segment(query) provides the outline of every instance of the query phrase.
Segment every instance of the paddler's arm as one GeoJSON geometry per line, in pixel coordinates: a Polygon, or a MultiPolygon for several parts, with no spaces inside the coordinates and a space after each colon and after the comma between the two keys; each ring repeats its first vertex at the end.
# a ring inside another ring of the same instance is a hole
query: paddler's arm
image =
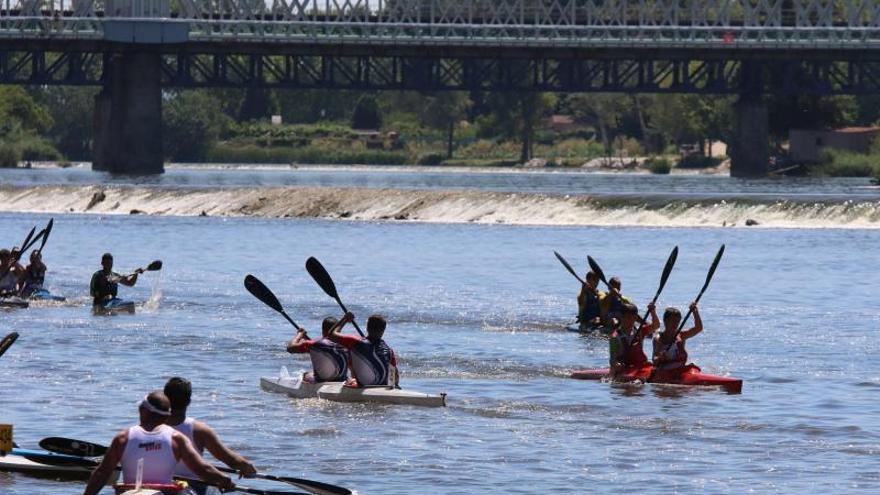
{"type": "Polygon", "coordinates": [[[328,337],[331,341],[342,344],[343,338],[341,331],[345,324],[354,320],[354,315],[350,312],[346,312],[344,316],[332,327],[329,333],[328,337]]]}
{"type": "Polygon", "coordinates": [[[236,470],[245,478],[251,478],[255,476],[257,472],[255,466],[244,457],[228,448],[220,439],[214,430],[202,422],[196,422],[194,426],[194,436],[199,444],[203,445],[214,457],[228,466],[236,470]]]}
{"type": "Polygon", "coordinates": [[[302,345],[309,340],[305,329],[299,329],[295,336],[288,342],[287,347],[287,353],[303,353],[309,351],[308,346],[302,345]]]}
{"type": "Polygon", "coordinates": [[[648,304],[647,308],[651,317],[651,325],[642,327],[644,331],[642,337],[645,338],[650,335],[656,332],[660,327],[660,322],[658,316],[656,312],[656,307],[653,302],[648,304]]]}
{"type": "Polygon", "coordinates": [[[223,474],[204,460],[196,451],[188,439],[180,433],[175,432],[172,437],[172,442],[176,457],[181,461],[194,473],[202,480],[210,484],[215,485],[225,492],[234,490],[235,484],[231,479],[223,474]]]}
{"type": "Polygon", "coordinates": [[[128,431],[125,430],[116,435],[99,465],[93,471],[83,494],[86,495],[97,495],[107,483],[120,461],[127,441],[128,431]]]}
{"type": "Polygon", "coordinates": [[[682,340],[686,340],[695,336],[703,330],[703,326],[700,314],[696,303],[691,303],[690,308],[694,317],[694,326],[687,330],[685,330],[680,333],[682,340]]]}
{"type": "Polygon", "coordinates": [[[143,270],[138,268],[135,272],[130,275],[120,278],[119,281],[120,284],[131,287],[135,285],[137,281],[139,275],[143,270]]]}
{"type": "Polygon", "coordinates": [[[609,339],[609,367],[614,374],[621,366],[619,359],[619,354],[620,352],[618,339],[613,337],[609,339]]]}

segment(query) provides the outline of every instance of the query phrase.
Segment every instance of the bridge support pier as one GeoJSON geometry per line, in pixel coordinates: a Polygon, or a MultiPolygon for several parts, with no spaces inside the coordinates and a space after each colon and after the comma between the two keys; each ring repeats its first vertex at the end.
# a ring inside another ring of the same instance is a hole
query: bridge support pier
{"type": "Polygon", "coordinates": [[[768,141],[769,125],[768,109],[759,94],[743,93],[735,105],[736,123],[734,142],[731,148],[731,168],[730,173],[732,177],[754,178],[767,176],[769,159],[769,145],[768,141]]]}
{"type": "Polygon", "coordinates": [[[113,55],[105,69],[108,79],[103,89],[95,98],[95,114],[93,124],[93,170],[127,174],[159,174],[164,172],[161,128],[162,124],[161,56],[157,53],[125,53],[113,55]]]}

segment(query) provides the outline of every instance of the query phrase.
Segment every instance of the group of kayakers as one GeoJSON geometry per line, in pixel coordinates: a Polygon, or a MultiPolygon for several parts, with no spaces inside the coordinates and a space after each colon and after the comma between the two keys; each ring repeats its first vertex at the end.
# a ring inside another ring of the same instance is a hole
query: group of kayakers
{"type": "Polygon", "coordinates": [[[578,319],[581,329],[593,328],[604,329],[609,332],[609,364],[612,376],[618,375],[624,370],[641,367],[650,363],[656,370],[674,370],[686,367],[688,358],[685,342],[702,331],[703,327],[697,303],[690,304],[690,311],[694,316],[694,326],[682,332],[678,330],[682,317],[681,311],[673,307],[666,308],[663,315],[663,330],[653,302],[647,305],[650,322],[641,318],[637,307],[621,293],[621,281],[617,276],[608,280],[608,293],[598,290],[599,275],[591,270],[586,274],[585,281],[578,296],[578,319]],[[643,340],[652,337],[653,345],[652,359],[649,361],[643,349],[643,340]]]}
{"type": "Polygon", "coordinates": [[[43,286],[47,266],[43,263],[41,251],[37,250],[31,252],[27,266],[22,266],[20,262],[21,252],[17,249],[5,249],[0,249],[0,297],[15,297],[28,298],[43,286]]]}
{"type": "Polygon", "coordinates": [[[209,486],[202,482],[219,487],[223,492],[235,489],[235,483],[201,456],[206,449],[216,458],[244,477],[253,477],[257,471],[252,463],[223,444],[216,432],[204,423],[187,416],[187,410],[191,402],[192,386],[188,379],[173,377],[167,381],[163,390],[150,392],[138,405],[139,423],[116,434],[101,463],[93,470],[83,495],[97,495],[111,478],[118,465],[121,469],[124,485],[134,485],[139,478],[143,485],[160,486],[172,486],[175,478],[187,480],[190,492],[203,495],[209,486]]]}
{"type": "Polygon", "coordinates": [[[347,382],[353,386],[399,386],[399,377],[395,353],[383,339],[387,321],[382,315],[374,314],[367,319],[367,337],[341,334],[342,329],[345,325],[354,321],[354,315],[347,311],[340,320],[329,316],[322,321],[322,338],[310,339],[305,329],[300,328],[287,345],[287,352],[292,353],[308,353],[314,370],[306,374],[305,379],[316,383],[331,382],[347,382]]]}

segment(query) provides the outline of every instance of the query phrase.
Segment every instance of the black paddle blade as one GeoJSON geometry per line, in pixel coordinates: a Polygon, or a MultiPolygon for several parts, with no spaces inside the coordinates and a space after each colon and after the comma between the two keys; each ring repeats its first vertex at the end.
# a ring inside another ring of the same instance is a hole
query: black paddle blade
{"type": "MultiPolygon", "coordinates": [[[[352,495],[352,491],[342,487],[316,481],[304,479],[278,476],[262,473],[256,473],[255,478],[286,483],[311,491],[325,495],[352,495]]],[[[220,471],[227,473],[239,473],[235,469],[229,468],[225,466],[213,466],[220,471]]]]}
{"type": "Polygon", "coordinates": [[[570,265],[565,258],[561,256],[558,252],[554,251],[554,254],[564,267],[579,281],[583,284],[584,282],[570,265]]]}
{"type": "Polygon", "coordinates": [[[320,262],[315,257],[309,257],[306,261],[305,266],[308,272],[326,294],[335,299],[339,299],[335,285],[329,274],[320,262]]]}
{"type": "Polygon", "coordinates": [[[656,299],[662,291],[669,277],[677,259],[678,253],[678,246],[675,246],[670,254],[663,271],[661,277],[661,281],[657,293],[655,297],[655,302],[656,299]]]}
{"type": "Polygon", "coordinates": [[[104,446],[84,441],[60,437],[50,437],[42,439],[39,443],[39,447],[51,452],[82,457],[99,457],[105,455],[108,449],[104,446]]]}
{"type": "Polygon", "coordinates": [[[244,280],[244,287],[255,297],[271,308],[278,312],[284,312],[283,308],[280,302],[271,290],[257,278],[249,273],[244,280]]]}
{"type": "Polygon", "coordinates": [[[603,271],[596,261],[590,256],[588,254],[588,263],[592,271],[597,274],[602,282],[607,286],[608,284],[603,271]]]}
{"type": "Polygon", "coordinates": [[[162,261],[160,260],[156,260],[152,262],[144,269],[147,271],[154,271],[161,270],[163,265],[162,261]]]}
{"type": "Polygon", "coordinates": [[[36,230],[36,227],[33,227],[32,229],[26,237],[24,241],[21,245],[21,251],[24,251],[29,244],[36,230]]]}
{"type": "Polygon", "coordinates": [[[54,218],[50,218],[50,220],[47,225],[42,234],[42,241],[40,246],[37,251],[41,252],[45,246],[53,227],[54,222],[54,218]]]}
{"type": "Polygon", "coordinates": [[[696,299],[698,302],[707,288],[717,268],[725,250],[725,245],[722,245],[719,250],[712,264],[708,273],[704,284],[699,294],[696,299]]]}
{"type": "Polygon", "coordinates": [[[0,356],[2,356],[8,349],[17,339],[20,335],[16,332],[12,332],[3,338],[0,342],[0,356]]]}
{"type": "Polygon", "coordinates": [[[93,468],[98,465],[98,462],[89,459],[63,456],[59,455],[37,454],[20,454],[25,458],[33,462],[52,466],[67,467],[81,467],[89,469],[93,468]]]}

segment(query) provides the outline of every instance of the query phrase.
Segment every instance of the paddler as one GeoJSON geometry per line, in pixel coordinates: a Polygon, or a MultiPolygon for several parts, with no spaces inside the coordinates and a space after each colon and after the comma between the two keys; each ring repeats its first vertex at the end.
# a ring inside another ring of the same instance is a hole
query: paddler
{"type": "Polygon", "coordinates": [[[43,288],[44,281],[47,268],[42,259],[41,252],[37,250],[31,252],[29,263],[25,268],[20,278],[19,285],[20,289],[19,293],[20,297],[26,298],[31,296],[35,292],[43,288]]]}
{"type": "Polygon", "coordinates": [[[665,310],[663,319],[664,323],[664,330],[653,337],[653,364],[657,370],[675,370],[687,366],[688,356],[685,347],[685,341],[700,333],[704,329],[696,302],[690,304],[690,309],[694,317],[694,326],[675,335],[682,318],[681,312],[676,308],[670,307],[665,310]]]}
{"type": "Polygon", "coordinates": [[[621,282],[620,278],[615,276],[608,281],[609,292],[601,300],[600,304],[601,318],[603,325],[612,330],[616,326],[617,326],[621,317],[622,309],[625,304],[631,304],[631,301],[621,293],[621,282]]]}
{"type": "Polygon", "coordinates": [[[17,295],[19,286],[19,280],[22,276],[24,272],[24,268],[18,262],[18,258],[15,250],[11,251],[7,249],[0,249],[0,296],[12,296],[17,295]]]}
{"type": "Polygon", "coordinates": [[[123,276],[112,271],[113,265],[113,258],[112,253],[103,253],[101,261],[102,269],[95,272],[91,278],[90,287],[90,293],[93,298],[93,306],[102,306],[111,300],[116,298],[119,284],[131,287],[136,284],[138,276],[144,270],[138,269],[132,274],[127,276],[123,276]]]}
{"type": "Polygon", "coordinates": [[[348,350],[340,344],[330,340],[329,335],[339,321],[333,317],[326,317],[322,323],[322,338],[310,340],[304,328],[300,329],[287,345],[287,353],[309,353],[313,368],[312,372],[305,373],[304,380],[314,383],[329,382],[342,382],[347,380],[349,354],[348,350]]]}
{"type": "Polygon", "coordinates": [[[597,274],[590,270],[586,275],[585,281],[577,298],[578,306],[578,320],[581,331],[601,325],[601,301],[606,297],[605,293],[598,289],[599,278],[597,274]]]}
{"type": "Polygon", "coordinates": [[[354,385],[359,387],[383,385],[398,387],[399,383],[395,353],[385,342],[383,338],[387,323],[383,316],[376,314],[369,317],[367,323],[367,337],[363,337],[340,334],[345,324],[354,321],[354,315],[348,311],[338,323],[333,327],[327,337],[332,341],[338,343],[349,350],[350,364],[354,385]]]}
{"type": "Polygon", "coordinates": [[[649,303],[648,308],[651,318],[651,324],[644,323],[638,324],[639,317],[637,307],[630,303],[624,303],[621,309],[620,321],[609,337],[610,343],[610,363],[611,374],[615,375],[628,368],[641,367],[649,362],[643,350],[642,341],[658,329],[660,325],[654,303],[649,303]]]}
{"type": "MultiPolygon", "coordinates": [[[[248,478],[254,477],[257,471],[253,464],[245,458],[227,447],[220,439],[216,432],[206,424],[187,416],[187,409],[191,402],[192,392],[192,386],[190,381],[180,377],[171,377],[164,386],[164,393],[169,399],[171,410],[171,414],[164,423],[186,437],[201,456],[206,448],[214,457],[236,471],[242,476],[248,478]]],[[[183,462],[178,462],[175,474],[190,479],[198,479],[195,473],[183,462]]],[[[204,494],[208,487],[191,484],[191,488],[198,494],[204,494]]]]}
{"type": "Polygon", "coordinates": [[[182,461],[202,479],[219,487],[224,491],[232,491],[235,487],[234,482],[205,461],[185,436],[164,424],[171,414],[170,400],[160,391],[154,391],[145,397],[139,404],[140,424],[122,431],[116,435],[101,462],[92,473],[83,495],[97,495],[108,481],[120,462],[124,484],[135,484],[138,477],[138,461],[142,460],[142,484],[167,485],[172,484],[174,472],[178,462],[182,461]]]}

